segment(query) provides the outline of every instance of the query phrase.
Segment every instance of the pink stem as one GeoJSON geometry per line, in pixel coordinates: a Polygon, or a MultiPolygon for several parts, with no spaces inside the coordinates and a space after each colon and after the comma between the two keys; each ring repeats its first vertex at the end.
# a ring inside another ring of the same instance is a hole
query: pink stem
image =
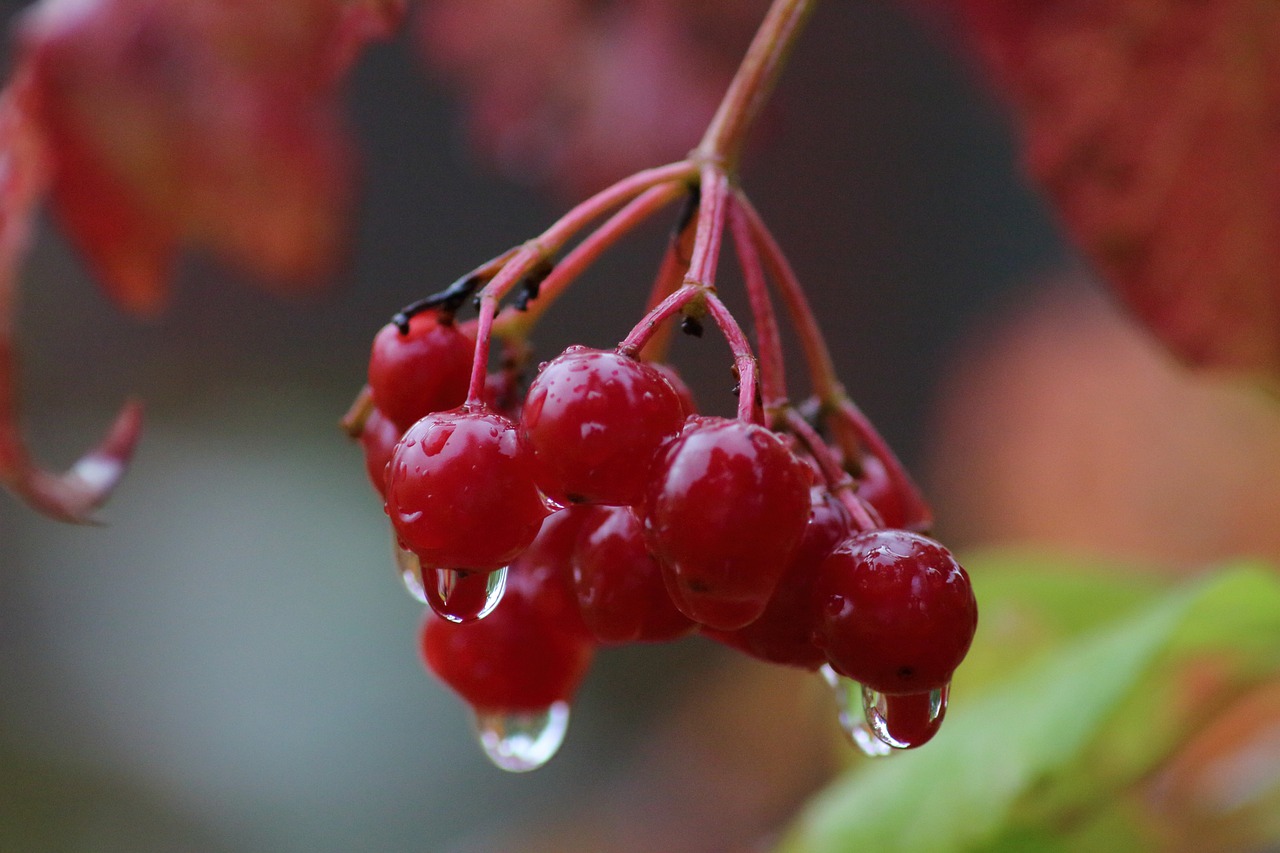
{"type": "Polygon", "coordinates": [[[687,281],[709,289],[714,289],[725,220],[727,198],[729,190],[728,178],[724,171],[714,164],[706,164],[701,171],[701,195],[698,213],[697,228],[687,281]]]}
{"type": "Polygon", "coordinates": [[[646,314],[617,347],[619,352],[634,358],[644,349],[663,323],[677,315],[688,305],[705,294],[705,289],[694,284],[686,283],[668,296],[646,314]]]}
{"type": "Polygon", "coordinates": [[[631,201],[586,237],[559,261],[540,285],[538,295],[523,312],[508,307],[495,322],[494,333],[503,336],[509,333],[519,334],[532,327],[566,289],[592,264],[620,239],[668,204],[689,190],[684,182],[670,182],[652,187],[631,201]]]}
{"type": "Polygon", "coordinates": [[[757,363],[749,342],[741,327],[728,309],[714,292],[708,292],[705,297],[708,309],[726,339],[734,356],[735,367],[738,375],[739,388],[738,419],[752,423],[758,423],[756,402],[758,396],[757,363]]]}
{"type": "Polygon", "coordinates": [[[749,229],[751,239],[766,270],[776,286],[798,335],[808,368],[815,395],[825,404],[844,395],[844,391],[838,379],[830,352],[794,270],[764,221],[743,192],[735,194],[735,207],[745,219],[749,229]]]}
{"type": "MultiPolygon", "coordinates": [[[[649,296],[647,306],[650,311],[676,290],[689,269],[694,220],[691,216],[689,221],[669,241],[649,296]]],[[[675,327],[673,323],[664,323],[654,328],[638,357],[646,361],[665,361],[675,327]]]]}
{"type": "Polygon", "coordinates": [[[621,180],[577,205],[549,227],[537,240],[550,252],[558,251],[569,238],[592,220],[598,217],[608,210],[625,202],[655,185],[666,183],[692,180],[698,175],[698,166],[691,161],[683,160],[678,162],[641,171],[621,180]]]}
{"type": "Polygon", "coordinates": [[[783,352],[776,317],[769,294],[761,259],[750,234],[749,226],[739,205],[730,203],[729,222],[753,317],[760,356],[761,394],[766,415],[771,418],[775,412],[788,404],[783,352]]]}
{"type": "Polygon", "coordinates": [[[503,297],[537,266],[548,262],[574,234],[610,209],[622,204],[658,184],[691,179],[697,174],[698,166],[689,160],[638,172],[597,193],[574,207],[536,238],[522,245],[482,291],[477,323],[476,348],[466,403],[467,407],[481,407],[483,401],[493,324],[498,305],[503,297]]]}
{"type": "Polygon", "coordinates": [[[850,512],[858,532],[875,529],[883,526],[875,514],[857,494],[854,480],[842,467],[830,448],[797,410],[788,407],[784,415],[786,426],[807,447],[820,469],[829,491],[839,499],[850,512]]]}
{"type": "Polygon", "coordinates": [[[776,240],[744,194],[738,192],[734,204],[745,216],[765,267],[778,289],[800,340],[816,395],[835,439],[848,465],[859,465],[864,447],[881,461],[894,488],[903,499],[909,528],[926,530],[931,523],[931,514],[921,492],[897,457],[861,411],[855,406],[836,376],[834,364],[811,307],[795,273],[776,240]]]}
{"type": "Polygon", "coordinates": [[[682,286],[647,313],[619,345],[618,351],[634,356],[643,349],[664,321],[669,319],[696,299],[714,291],[717,266],[723,232],[728,191],[728,178],[716,164],[707,164],[701,170],[701,191],[694,242],[689,269],[682,286]]]}
{"type": "Polygon", "coordinates": [[[697,150],[699,154],[720,161],[728,171],[734,171],[748,129],[775,86],[777,78],[805,22],[816,4],[816,0],[774,0],[752,41],[697,150]]]}
{"type": "Polygon", "coordinates": [[[932,512],[922,493],[891,448],[852,400],[845,396],[839,403],[838,408],[832,413],[837,423],[844,423],[851,427],[868,451],[881,461],[894,489],[903,501],[904,527],[919,532],[930,530],[933,522],[932,512]]]}

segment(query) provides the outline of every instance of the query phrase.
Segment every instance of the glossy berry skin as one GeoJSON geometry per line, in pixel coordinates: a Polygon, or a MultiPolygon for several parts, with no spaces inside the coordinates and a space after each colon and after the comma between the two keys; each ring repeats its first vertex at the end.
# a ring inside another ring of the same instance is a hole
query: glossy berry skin
{"type": "Polygon", "coordinates": [[[414,552],[425,567],[491,571],[510,564],[535,538],[548,511],[533,480],[532,460],[513,423],[494,412],[459,410],[428,415],[413,425],[400,440],[388,468],[385,508],[402,547],[414,552]]]}
{"type": "Polygon", "coordinates": [[[387,467],[403,432],[376,408],[368,415],[363,425],[359,439],[365,458],[366,472],[371,483],[379,495],[385,498],[387,467]]]}
{"type": "Polygon", "coordinates": [[[843,542],[822,564],[815,578],[813,592],[817,613],[816,639],[835,671],[881,693],[892,695],[924,692],[946,686],[968,650],[977,627],[977,607],[968,576],[947,549],[928,537],[900,530],[876,530],[858,534],[843,542]]]}
{"type": "Polygon", "coordinates": [[[815,619],[812,590],[813,582],[819,567],[834,548],[850,535],[852,528],[851,516],[840,500],[821,487],[811,489],[811,513],[800,543],[761,616],[750,624],[735,631],[716,631],[708,628],[704,632],[716,640],[763,661],[815,671],[826,662],[826,654],[814,641],[815,619]]]}
{"type": "Polygon", "coordinates": [[[429,413],[451,410],[461,405],[466,399],[475,349],[474,330],[468,325],[444,321],[436,312],[428,311],[410,317],[408,334],[402,334],[394,324],[385,325],[374,337],[368,369],[368,381],[376,407],[403,431],[429,413]]]}
{"type": "Polygon", "coordinates": [[[583,620],[572,580],[572,565],[580,531],[588,519],[593,508],[584,506],[561,509],[548,516],[534,541],[514,562],[508,576],[508,589],[520,588],[537,596],[540,610],[567,631],[586,641],[594,643],[594,636],[583,620]]]}
{"type": "Polygon", "coordinates": [[[542,607],[533,589],[518,583],[508,589],[498,607],[483,619],[465,624],[450,623],[427,610],[420,637],[422,654],[429,669],[479,712],[515,712],[538,711],[571,698],[588,669],[595,647],[580,635],[567,629],[542,607]]]}
{"type": "Polygon", "coordinates": [[[666,445],[654,466],[642,511],[649,547],[662,564],[668,591],[677,607],[694,621],[721,630],[736,630],[760,617],[804,532],[810,513],[810,472],[777,435],[756,424],[714,417],[691,417],[680,436],[666,445]]]}
{"type": "Polygon", "coordinates": [[[949,690],[943,688],[940,697],[935,697],[932,691],[917,693],[889,694],[876,694],[875,705],[871,713],[877,718],[875,725],[894,747],[900,749],[913,749],[923,745],[932,739],[940,729],[945,717],[949,690]]]}
{"type": "Polygon", "coordinates": [[[674,366],[664,363],[654,362],[649,365],[664,377],[671,385],[676,392],[681,402],[683,418],[697,413],[696,401],[691,390],[683,380],[674,366]]]}
{"type": "Polygon", "coordinates": [[[649,553],[641,523],[630,507],[582,507],[588,514],[581,528],[573,555],[573,584],[583,620],[597,640],[603,643],[656,642],[672,640],[690,633],[695,627],[694,623],[677,609],[668,595],[657,560],[649,553]]]}
{"type": "Polygon", "coordinates": [[[886,528],[901,529],[905,527],[907,522],[906,508],[903,498],[890,478],[883,462],[877,457],[871,454],[865,454],[861,461],[861,475],[858,480],[856,491],[858,496],[875,510],[886,528]]]}
{"type": "Polygon", "coordinates": [[[573,346],[544,366],[530,387],[521,416],[521,428],[534,453],[539,485],[548,496],[560,503],[630,504],[639,500],[648,477],[649,467],[662,442],[678,434],[684,421],[683,405],[677,392],[656,368],[615,352],[573,346]]]}

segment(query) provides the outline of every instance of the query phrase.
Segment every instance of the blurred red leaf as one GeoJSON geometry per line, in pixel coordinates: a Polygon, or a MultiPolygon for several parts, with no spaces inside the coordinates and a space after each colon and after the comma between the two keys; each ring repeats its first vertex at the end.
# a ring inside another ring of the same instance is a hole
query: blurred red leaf
{"type": "Polygon", "coordinates": [[[193,244],[264,278],[289,283],[316,280],[332,268],[345,246],[345,216],[351,197],[351,152],[341,117],[337,82],[365,41],[387,33],[403,12],[403,4],[392,0],[87,0],[72,2],[47,0],[28,11],[20,30],[20,64],[32,75],[34,116],[48,143],[52,167],[51,207],[56,217],[111,294],[133,310],[155,310],[166,292],[169,269],[180,244],[193,244]]]}
{"type": "Polygon", "coordinates": [[[461,93],[469,148],[487,158],[515,180],[551,186],[574,198],[644,167],[682,157],[696,145],[768,4],[763,0],[630,0],[624,3],[601,3],[590,0],[433,0],[420,6],[415,29],[424,63],[461,93]]]}
{"type": "Polygon", "coordinates": [[[1190,363],[1280,376],[1280,4],[1261,0],[957,0],[967,25],[995,78],[1015,106],[1024,136],[1024,159],[1032,175],[1046,189],[1071,234],[1133,310],[1176,354],[1190,363]]]}
{"type": "Polygon", "coordinates": [[[22,497],[31,506],[57,519],[76,522],[88,521],[93,510],[109,496],[125,470],[141,430],[141,407],[134,402],[125,405],[102,443],[84,455],[68,471],[60,475],[46,472],[31,460],[20,432],[16,383],[16,361],[12,344],[13,312],[19,268],[30,242],[32,216],[48,184],[48,161],[41,137],[35,130],[26,107],[30,92],[29,79],[21,77],[0,95],[0,482],[22,497]]]}

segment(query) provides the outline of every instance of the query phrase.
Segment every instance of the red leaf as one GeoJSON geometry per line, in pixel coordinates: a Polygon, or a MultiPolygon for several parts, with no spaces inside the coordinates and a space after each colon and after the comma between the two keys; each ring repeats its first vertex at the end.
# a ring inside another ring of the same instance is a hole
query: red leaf
{"type": "Polygon", "coordinates": [[[1175,353],[1190,363],[1280,375],[1280,5],[1262,0],[960,0],[966,19],[991,70],[1014,104],[1022,126],[1026,165],[1050,196],[1068,230],[1128,304],[1175,353]]]}
{"type": "Polygon", "coordinates": [[[359,53],[369,42],[388,38],[401,28],[405,21],[408,11],[408,0],[340,0],[343,4],[339,29],[332,52],[332,61],[334,76],[339,77],[347,71],[359,53]]]}
{"type": "Polygon", "coordinates": [[[420,6],[415,31],[425,65],[460,91],[464,102],[468,146],[515,179],[549,185],[575,198],[644,167],[682,157],[697,143],[768,4],[760,0],[632,0],[622,3],[585,3],[580,0],[433,0],[420,6]]]}
{"type": "Polygon", "coordinates": [[[386,31],[394,20],[395,2],[319,0],[95,0],[62,4],[45,0],[23,20],[20,60],[34,77],[36,117],[51,145],[54,213],[110,292],[135,310],[156,308],[166,289],[168,270],[179,243],[194,244],[267,279],[309,282],[330,270],[345,247],[345,216],[350,199],[350,150],[339,109],[337,80],[363,42],[386,31]]]}
{"type": "Polygon", "coordinates": [[[30,227],[35,207],[45,191],[48,180],[46,151],[26,112],[29,80],[21,77],[0,95],[0,481],[34,508],[64,521],[87,522],[93,510],[109,496],[126,468],[141,430],[141,406],[131,402],[122,409],[105,440],[60,476],[42,470],[31,460],[20,433],[15,382],[16,366],[12,345],[12,308],[16,292],[18,268],[30,242],[30,227]]]}

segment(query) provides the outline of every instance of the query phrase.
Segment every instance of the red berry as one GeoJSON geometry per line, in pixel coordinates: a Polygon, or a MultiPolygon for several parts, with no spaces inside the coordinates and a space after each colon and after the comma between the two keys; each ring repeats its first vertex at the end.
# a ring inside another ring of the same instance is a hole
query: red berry
{"type": "Polygon", "coordinates": [[[683,415],[686,418],[697,413],[697,407],[692,391],[683,380],[674,366],[666,363],[650,362],[650,366],[664,377],[671,385],[676,392],[681,402],[683,415]]]}
{"type": "Polygon", "coordinates": [[[676,606],[694,621],[725,631],[743,627],[760,616],[802,536],[809,516],[809,470],[778,436],[763,427],[742,421],[696,416],[689,419],[679,437],[667,444],[655,464],[642,512],[650,547],[663,565],[665,582],[676,606]]]}
{"type": "Polygon", "coordinates": [[[825,652],[814,643],[815,618],[812,591],[814,577],[820,565],[836,546],[848,537],[852,528],[852,520],[845,506],[824,488],[813,488],[811,496],[811,514],[801,541],[762,615],[752,623],[736,631],[724,632],[709,629],[705,632],[717,640],[764,661],[815,670],[826,662],[825,652]]]}
{"type": "Polygon", "coordinates": [[[694,624],[674,606],[667,592],[658,562],[648,551],[642,525],[630,507],[583,507],[589,514],[580,531],[573,558],[573,583],[584,622],[600,642],[613,643],[672,640],[693,631],[694,624]]]}
{"type": "Polygon", "coordinates": [[[939,730],[945,717],[948,700],[949,688],[945,687],[920,693],[882,694],[864,688],[863,693],[865,718],[878,739],[894,748],[903,749],[916,748],[928,742],[939,730]]]}
{"type": "Polygon", "coordinates": [[[567,507],[554,513],[545,520],[535,540],[514,562],[508,576],[508,588],[519,587],[539,598],[539,607],[566,630],[588,640],[593,640],[593,636],[583,620],[572,581],[572,563],[581,527],[589,519],[592,507],[567,507]]]}
{"type": "Polygon", "coordinates": [[[544,366],[530,387],[521,416],[521,426],[536,459],[539,486],[555,501],[626,505],[638,501],[645,485],[651,463],[662,442],[679,433],[684,420],[682,404],[675,388],[653,367],[618,353],[573,346],[544,366]]]}
{"type": "Polygon", "coordinates": [[[398,443],[387,474],[386,510],[402,546],[418,555],[425,567],[490,571],[511,563],[534,539],[548,511],[534,482],[530,455],[513,423],[493,412],[460,410],[429,415],[414,424],[398,443]]]}
{"type": "Polygon", "coordinates": [[[363,425],[359,439],[365,458],[366,471],[370,481],[379,495],[385,498],[387,466],[402,435],[402,430],[382,414],[380,410],[374,409],[369,413],[363,425]]]}
{"type": "Polygon", "coordinates": [[[421,633],[421,648],[428,668],[479,712],[508,712],[542,711],[557,702],[570,700],[588,669],[594,647],[579,634],[565,628],[552,612],[542,609],[535,587],[513,583],[496,609],[481,620],[461,624],[449,623],[428,610],[421,633]]]}
{"type": "Polygon", "coordinates": [[[877,457],[871,454],[864,454],[861,460],[862,473],[858,480],[856,491],[858,496],[875,510],[886,528],[901,529],[906,525],[906,508],[901,494],[889,476],[883,462],[877,457]]]}
{"type": "Polygon", "coordinates": [[[840,545],[822,564],[815,579],[813,592],[817,615],[816,641],[825,651],[833,670],[883,694],[921,693],[944,687],[968,650],[977,627],[977,607],[968,576],[947,549],[928,537],[901,530],[876,530],[857,534],[840,545]]]}
{"type": "Polygon", "coordinates": [[[410,318],[408,334],[402,334],[394,324],[385,325],[374,338],[368,370],[368,379],[375,405],[403,431],[427,414],[452,409],[461,405],[466,399],[475,347],[474,332],[469,326],[446,321],[435,312],[427,311],[410,318]]]}

